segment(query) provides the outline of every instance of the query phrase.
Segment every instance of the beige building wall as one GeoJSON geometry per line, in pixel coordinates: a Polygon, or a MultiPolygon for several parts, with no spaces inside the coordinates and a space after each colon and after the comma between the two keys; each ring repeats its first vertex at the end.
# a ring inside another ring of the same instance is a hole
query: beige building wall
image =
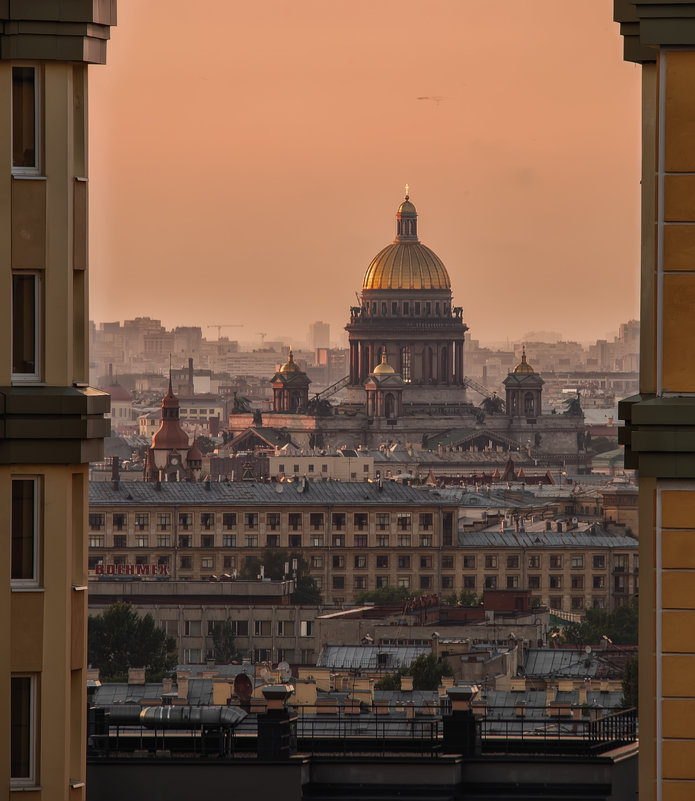
{"type": "Polygon", "coordinates": [[[0,699],[0,793],[9,798],[80,799],[85,797],[86,538],[88,495],[87,462],[101,457],[108,397],[87,387],[87,252],[87,63],[103,63],[110,25],[115,23],[115,3],[83,4],[67,18],[59,6],[19,0],[0,7],[0,151],[5,154],[4,170],[0,172],[0,268],[3,278],[0,305],[0,528],[4,558],[0,559],[0,612],[6,624],[6,647],[0,649],[0,672],[5,690],[0,699]]]}

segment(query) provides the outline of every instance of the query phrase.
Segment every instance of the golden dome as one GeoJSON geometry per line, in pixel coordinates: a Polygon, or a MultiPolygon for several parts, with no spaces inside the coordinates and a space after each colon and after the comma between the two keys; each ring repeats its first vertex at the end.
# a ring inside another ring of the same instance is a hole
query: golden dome
{"type": "Polygon", "coordinates": [[[405,200],[401,204],[398,209],[398,215],[412,215],[416,216],[417,214],[415,206],[409,201],[409,197],[410,196],[406,195],[405,200]]]}
{"type": "Polygon", "coordinates": [[[387,355],[385,347],[382,352],[382,358],[380,364],[376,366],[372,373],[375,375],[395,375],[395,369],[388,364],[387,359],[387,355]]]}
{"type": "Polygon", "coordinates": [[[513,373],[533,373],[535,372],[532,367],[528,363],[526,358],[525,347],[522,351],[522,359],[520,363],[514,368],[513,373]]]}
{"type": "Polygon", "coordinates": [[[292,349],[290,349],[288,357],[288,361],[280,368],[280,373],[301,372],[299,366],[294,362],[292,349]]]}
{"type": "Polygon", "coordinates": [[[451,287],[449,275],[443,263],[434,252],[421,243],[417,242],[396,242],[384,248],[372,261],[366,271],[363,282],[363,290],[392,290],[427,289],[445,290],[451,287]]]}

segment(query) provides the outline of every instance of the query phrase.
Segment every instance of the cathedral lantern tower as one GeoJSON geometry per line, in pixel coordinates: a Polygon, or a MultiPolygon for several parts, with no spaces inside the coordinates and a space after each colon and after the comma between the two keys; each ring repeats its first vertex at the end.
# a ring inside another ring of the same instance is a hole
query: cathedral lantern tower
{"type": "Polygon", "coordinates": [[[508,416],[517,417],[535,418],[541,415],[542,411],[541,403],[543,380],[527,362],[526,353],[524,347],[521,361],[507,377],[504,381],[506,392],[506,408],[508,416]]]}
{"type": "Polygon", "coordinates": [[[418,239],[418,212],[407,194],[396,213],[396,239],[376,255],[369,265],[364,276],[360,304],[351,308],[351,318],[347,326],[350,348],[350,369],[349,386],[355,395],[382,360],[382,348],[387,348],[390,364],[400,376],[406,388],[407,402],[431,402],[435,393],[437,402],[461,402],[464,398],[463,345],[466,328],[461,307],[452,308],[452,295],[449,275],[441,259],[418,239]]]}
{"type": "Polygon", "coordinates": [[[273,412],[303,413],[307,412],[309,384],[312,382],[294,361],[293,353],[290,348],[287,362],[280,369],[272,379],[273,395],[273,412]]]}
{"type": "Polygon", "coordinates": [[[402,402],[402,395],[404,383],[402,379],[388,363],[386,348],[383,348],[381,354],[381,363],[377,365],[364,384],[366,395],[366,411],[368,419],[383,418],[394,424],[403,413],[402,402]]]}

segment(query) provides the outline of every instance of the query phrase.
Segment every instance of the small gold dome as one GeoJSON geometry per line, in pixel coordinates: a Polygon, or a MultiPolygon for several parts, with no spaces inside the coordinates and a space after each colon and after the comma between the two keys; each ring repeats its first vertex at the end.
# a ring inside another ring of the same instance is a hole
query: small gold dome
{"type": "Polygon", "coordinates": [[[376,255],[368,267],[363,280],[363,290],[394,290],[425,289],[446,290],[451,288],[449,275],[443,263],[435,253],[420,242],[396,242],[386,247],[376,255]]]}
{"type": "Polygon", "coordinates": [[[522,351],[522,359],[520,363],[514,368],[513,373],[533,373],[535,372],[532,367],[528,364],[525,351],[525,347],[522,351]]]}
{"type": "Polygon", "coordinates": [[[410,196],[406,195],[405,200],[401,204],[398,209],[398,215],[408,215],[417,216],[416,207],[409,201],[409,197],[410,196]]]}
{"type": "Polygon", "coordinates": [[[387,359],[387,355],[385,347],[382,352],[382,356],[381,363],[374,368],[373,373],[375,375],[395,375],[395,369],[388,364],[387,359]]]}
{"type": "Polygon", "coordinates": [[[280,368],[280,373],[301,372],[299,366],[294,362],[293,355],[293,351],[290,349],[288,357],[288,361],[280,368]]]}

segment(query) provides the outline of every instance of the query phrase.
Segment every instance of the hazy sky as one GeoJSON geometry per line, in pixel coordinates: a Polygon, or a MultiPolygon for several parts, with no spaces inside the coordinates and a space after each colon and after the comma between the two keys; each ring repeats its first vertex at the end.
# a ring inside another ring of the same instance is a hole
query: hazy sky
{"type": "Polygon", "coordinates": [[[622,61],[622,41],[612,17],[612,0],[426,0],[203,0],[193,6],[176,0],[119,0],[119,21],[108,47],[108,64],[90,71],[91,318],[101,322],[149,314],[166,324],[244,324],[221,333],[243,340],[286,334],[302,342],[312,320],[331,322],[333,339],[344,326],[370,259],[394,237],[394,216],[407,181],[419,213],[419,237],[443,259],[472,337],[486,341],[518,337],[530,329],[558,330],[566,337],[587,342],[638,314],[639,212],[639,67],[622,61]]]}

